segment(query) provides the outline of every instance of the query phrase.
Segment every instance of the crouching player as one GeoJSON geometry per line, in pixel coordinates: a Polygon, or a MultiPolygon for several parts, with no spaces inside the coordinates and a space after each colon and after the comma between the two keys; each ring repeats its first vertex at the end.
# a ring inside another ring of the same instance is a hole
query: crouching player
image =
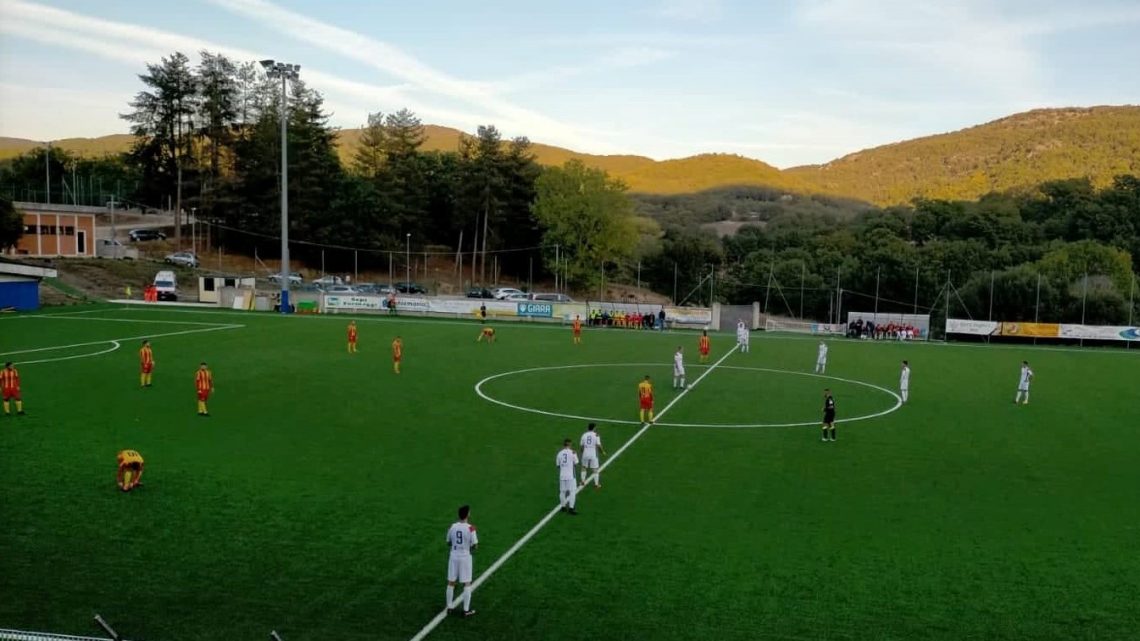
{"type": "Polygon", "coordinates": [[[126,449],[119,452],[117,456],[118,470],[117,475],[117,485],[124,492],[128,492],[140,485],[144,467],[144,460],[138,452],[130,449],[126,449]]]}
{"type": "Polygon", "coordinates": [[[477,338],[477,342],[481,342],[485,340],[489,344],[493,344],[495,341],[495,329],[492,327],[486,326],[481,329],[480,335],[477,338]]]}

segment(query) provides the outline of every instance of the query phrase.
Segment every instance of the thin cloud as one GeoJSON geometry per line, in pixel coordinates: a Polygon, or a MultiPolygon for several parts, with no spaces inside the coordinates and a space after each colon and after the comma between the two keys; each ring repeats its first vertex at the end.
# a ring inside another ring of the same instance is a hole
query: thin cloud
{"type": "Polygon", "coordinates": [[[650,65],[675,57],[675,52],[649,47],[639,46],[637,47],[621,47],[580,65],[562,65],[516,75],[497,81],[486,82],[481,85],[487,92],[507,94],[531,91],[539,87],[547,86],[577,77],[604,74],[615,70],[636,68],[650,65]]]}
{"type": "MultiPolygon", "coordinates": [[[[258,60],[267,57],[262,53],[133,24],[110,21],[19,0],[5,0],[2,5],[4,9],[4,20],[0,22],[0,32],[56,46],[71,48],[140,67],[145,63],[152,63],[176,50],[182,51],[194,58],[200,50],[217,52],[239,61],[258,60]]],[[[470,129],[489,120],[488,114],[456,111],[433,106],[415,98],[408,84],[381,86],[354,81],[306,67],[302,72],[303,80],[326,95],[326,106],[336,116],[334,120],[343,126],[360,126],[369,111],[407,107],[423,117],[451,125],[470,129]],[[329,98],[330,95],[350,98],[348,101],[329,98]]]]}
{"type": "Polygon", "coordinates": [[[1014,23],[996,12],[992,4],[966,1],[952,3],[932,0],[818,0],[798,5],[797,19],[806,25],[824,31],[828,37],[858,51],[885,55],[896,65],[916,64],[932,68],[950,83],[1007,96],[1037,96],[1041,94],[1045,72],[1042,62],[1014,23]]]}
{"type": "Polygon", "coordinates": [[[609,146],[582,134],[578,128],[522,107],[495,95],[484,85],[459,79],[434,68],[396,47],[350,30],[335,26],[283,8],[263,0],[210,0],[213,4],[270,27],[295,39],[360,62],[429,92],[465,102],[495,115],[502,127],[540,136],[553,143],[600,151],[612,151],[609,146]]]}
{"type": "Polygon", "coordinates": [[[658,16],[666,19],[690,22],[692,21],[711,22],[719,19],[723,13],[723,6],[721,0],[664,0],[655,12],[658,16]]]}

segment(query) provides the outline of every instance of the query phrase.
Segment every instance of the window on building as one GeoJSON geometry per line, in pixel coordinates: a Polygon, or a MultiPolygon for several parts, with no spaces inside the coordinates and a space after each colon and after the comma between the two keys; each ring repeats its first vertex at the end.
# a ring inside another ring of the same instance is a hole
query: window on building
{"type": "Polygon", "coordinates": [[[204,291],[211,292],[215,291],[215,278],[203,278],[203,283],[204,291]]]}
{"type": "Polygon", "coordinates": [[[67,236],[74,236],[75,232],[75,226],[67,226],[62,228],[63,230],[63,234],[67,236]]]}

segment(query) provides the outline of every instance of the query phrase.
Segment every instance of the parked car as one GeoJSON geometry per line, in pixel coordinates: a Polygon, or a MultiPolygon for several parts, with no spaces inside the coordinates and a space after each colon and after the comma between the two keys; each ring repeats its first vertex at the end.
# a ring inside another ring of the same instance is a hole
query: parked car
{"type": "Polygon", "coordinates": [[[158,240],[166,240],[166,235],[162,232],[155,229],[137,229],[129,231],[130,240],[134,242],[138,242],[158,240]]]}
{"type": "Polygon", "coordinates": [[[115,258],[125,260],[133,260],[138,258],[138,249],[125,246],[122,242],[116,239],[101,238],[96,241],[96,256],[102,258],[115,258]]]}
{"type": "Polygon", "coordinates": [[[343,285],[344,281],[341,277],[329,274],[331,275],[326,275],[312,281],[315,284],[322,287],[326,287],[334,285],[343,285]]]}
{"type": "Polygon", "coordinates": [[[516,294],[510,294],[504,297],[500,300],[515,302],[520,301],[530,301],[531,299],[530,295],[523,293],[516,294]]]}
{"type": "Polygon", "coordinates": [[[184,267],[197,268],[199,265],[199,261],[196,255],[191,252],[186,252],[177,252],[167,255],[164,259],[165,263],[176,265],[184,267]]]}
{"type": "Polygon", "coordinates": [[[485,299],[493,299],[494,297],[491,291],[485,288],[474,287],[467,290],[466,295],[467,298],[485,299]]]}
{"type": "Polygon", "coordinates": [[[574,302],[572,298],[565,294],[557,293],[537,293],[532,296],[532,299],[536,301],[551,302],[567,303],[574,302]]]}
{"type": "Polygon", "coordinates": [[[492,290],[493,297],[500,300],[504,299],[508,296],[515,294],[525,294],[522,290],[516,288],[506,287],[500,287],[492,290]]]}
{"type": "Polygon", "coordinates": [[[426,294],[427,290],[422,286],[416,283],[400,282],[394,285],[395,290],[400,293],[411,294],[426,294]]]}
{"type": "Polygon", "coordinates": [[[357,290],[350,286],[344,285],[330,285],[325,287],[323,291],[327,294],[344,295],[350,295],[358,293],[357,290]]]}
{"type": "MultiPolygon", "coordinates": [[[[290,285],[302,284],[303,279],[299,272],[290,272],[289,277],[289,281],[290,285]]],[[[280,283],[281,279],[281,273],[274,273],[269,276],[268,280],[273,283],[280,283]]]]}

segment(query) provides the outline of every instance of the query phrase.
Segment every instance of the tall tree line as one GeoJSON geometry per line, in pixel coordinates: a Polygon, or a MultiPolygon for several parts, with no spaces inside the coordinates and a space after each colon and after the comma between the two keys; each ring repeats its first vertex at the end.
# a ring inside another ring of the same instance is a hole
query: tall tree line
{"type": "Polygon", "coordinates": [[[737,303],[766,302],[771,313],[825,320],[836,312],[838,290],[843,289],[843,310],[872,311],[877,291],[879,310],[893,312],[929,311],[937,319],[945,315],[1002,320],[1120,324],[1140,321],[1140,285],[1134,284],[1140,268],[1140,178],[1124,174],[1099,191],[1086,179],[1051,181],[1025,192],[990,194],[976,201],[919,199],[909,205],[884,208],[861,208],[856,212],[814,211],[793,200],[763,203],[740,210],[740,189],[654,200],[666,230],[658,250],[645,259],[645,278],[658,291],[671,292],[676,268],[682,296],[715,268],[718,300],[737,303]],[[720,239],[706,225],[676,224],[675,209],[697,207],[696,220],[713,219],[712,209],[733,210],[739,219],[755,221],[732,235],[720,239]]]}
{"type": "MultiPolygon", "coordinates": [[[[505,140],[494,126],[480,126],[475,136],[464,136],[457,150],[446,152],[423,150],[426,136],[422,122],[409,110],[369,114],[350,162],[342,164],[337,152],[339,132],[330,126],[321,94],[298,80],[290,84],[286,107],[289,169],[290,237],[308,243],[354,247],[377,252],[360,255],[365,267],[388,260],[382,251],[403,248],[408,238],[417,250],[431,246],[480,253],[479,278],[490,281],[486,255],[500,250],[541,246],[547,233],[532,211],[541,170],[525,137],[505,140]]],[[[280,85],[267,80],[252,63],[238,64],[219,54],[201,51],[196,68],[179,52],[148,66],[139,79],[144,85],[125,114],[136,140],[127,162],[140,173],[138,200],[197,209],[198,215],[222,226],[220,240],[229,248],[274,255],[275,247],[265,239],[279,234],[280,85]]],[[[515,274],[537,256],[541,274],[543,255],[536,252],[504,252],[494,264],[515,274]]],[[[301,259],[312,258],[318,249],[302,243],[293,252],[301,259]]],[[[605,215],[629,216],[627,205],[605,215]]]]}

